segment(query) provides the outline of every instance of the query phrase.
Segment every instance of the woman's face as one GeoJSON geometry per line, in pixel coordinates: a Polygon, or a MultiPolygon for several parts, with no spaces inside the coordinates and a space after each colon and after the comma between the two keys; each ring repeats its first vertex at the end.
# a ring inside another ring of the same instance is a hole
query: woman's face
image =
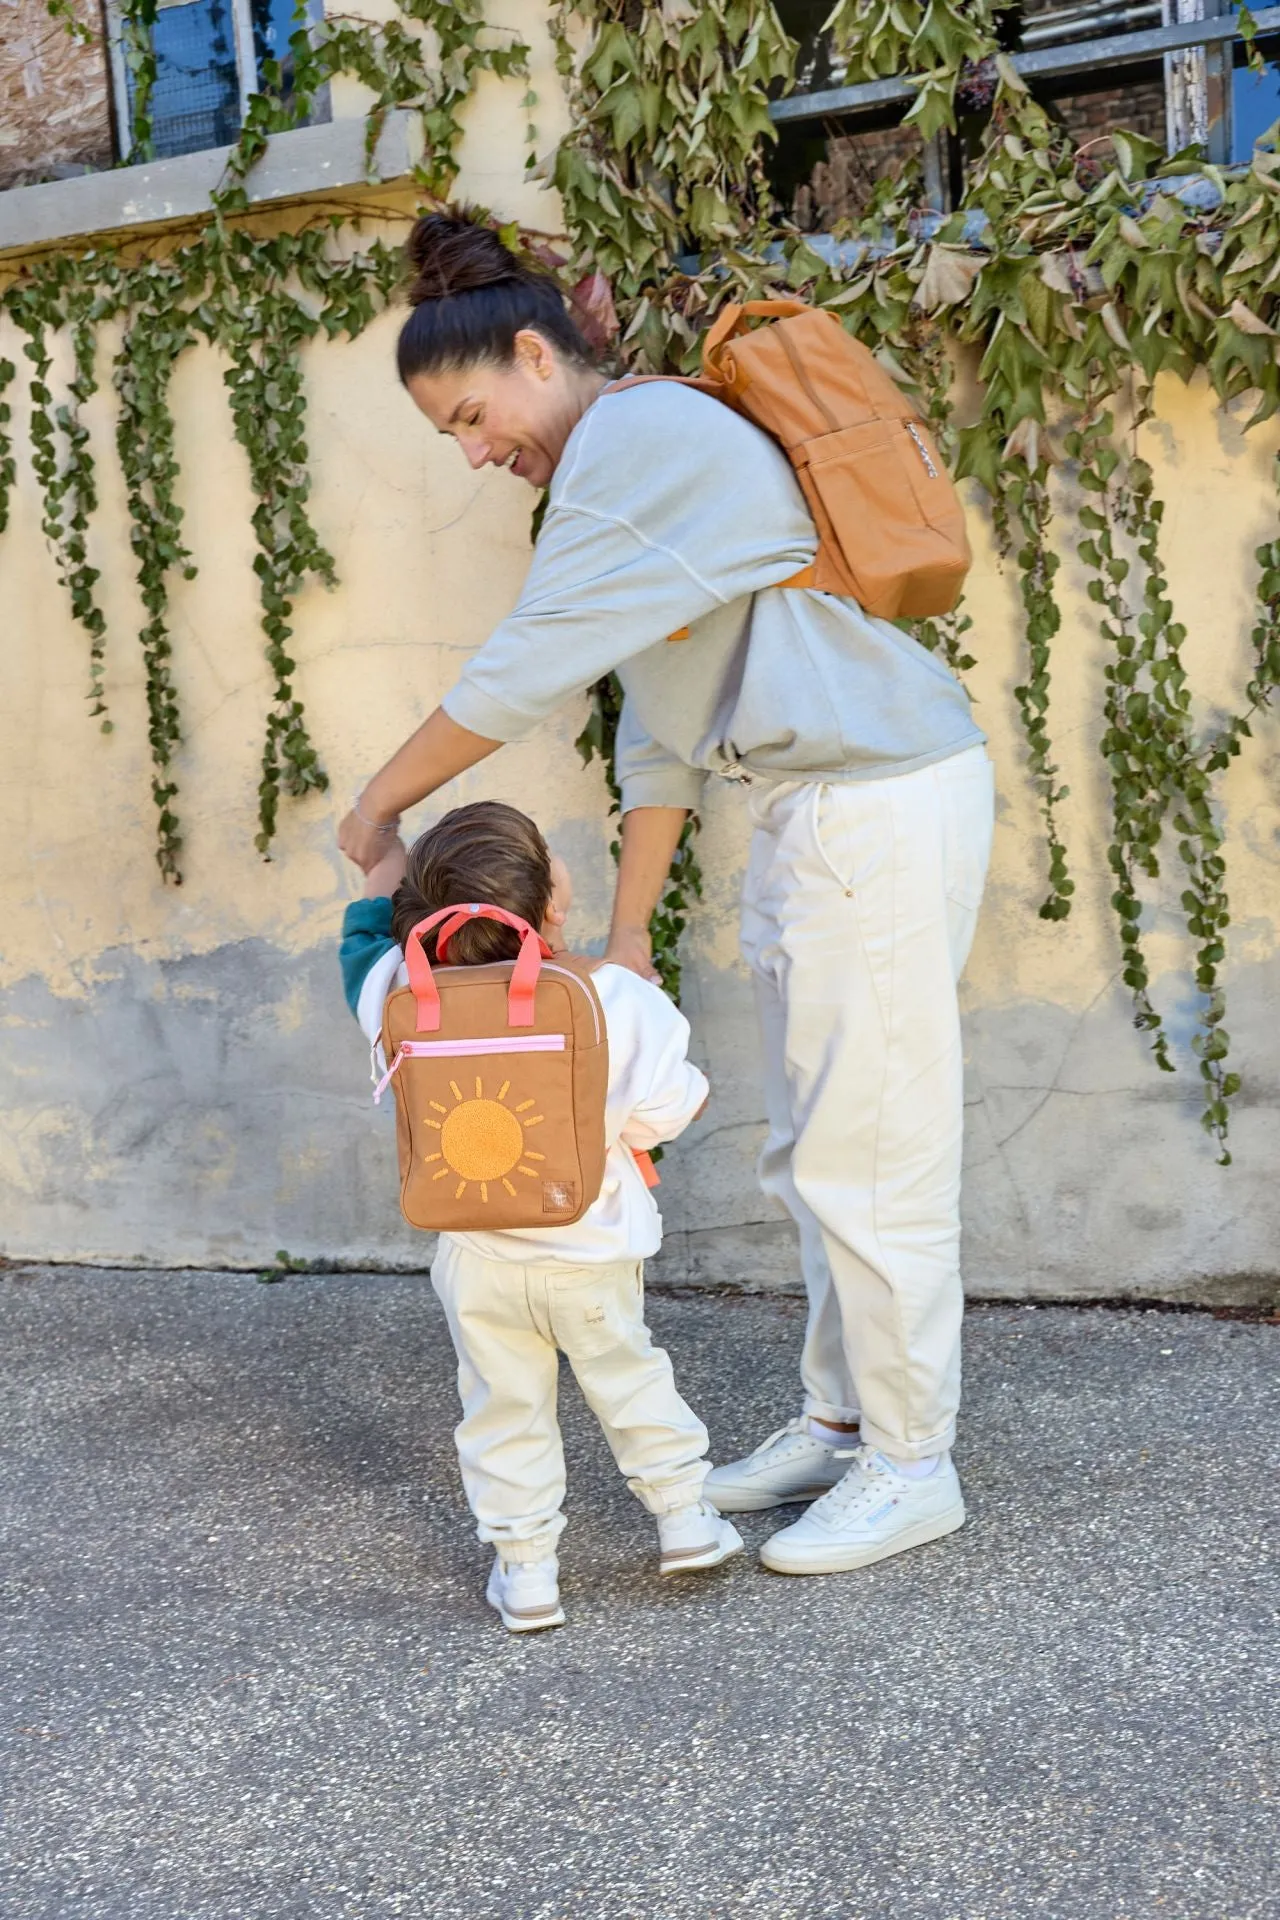
{"type": "Polygon", "coordinates": [[[600,377],[568,366],[537,331],[529,330],[516,334],[514,359],[509,366],[482,361],[463,368],[410,376],[406,384],[412,400],[439,431],[455,437],[474,470],[489,464],[504,467],[539,490],[549,484],[570,433],[601,383],[600,377]]]}

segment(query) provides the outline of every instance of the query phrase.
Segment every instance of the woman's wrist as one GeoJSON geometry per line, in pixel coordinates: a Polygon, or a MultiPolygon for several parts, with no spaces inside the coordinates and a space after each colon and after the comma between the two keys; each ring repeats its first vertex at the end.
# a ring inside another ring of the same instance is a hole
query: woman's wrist
{"type": "Polygon", "coordinates": [[[397,832],[401,817],[400,810],[378,802],[376,777],[358,795],[354,801],[352,811],[361,823],[379,834],[389,836],[397,832]]]}
{"type": "Polygon", "coordinates": [[[609,940],[617,940],[631,938],[641,938],[646,940],[650,939],[650,917],[641,917],[633,912],[622,915],[615,915],[611,922],[609,940]]]}

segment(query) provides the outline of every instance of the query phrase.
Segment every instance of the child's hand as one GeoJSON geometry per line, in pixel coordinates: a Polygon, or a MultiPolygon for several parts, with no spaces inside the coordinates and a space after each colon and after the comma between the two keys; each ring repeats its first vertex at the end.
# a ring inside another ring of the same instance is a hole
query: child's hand
{"type": "Polygon", "coordinates": [[[373,866],[367,870],[364,877],[363,896],[367,898],[389,897],[394,893],[404,876],[407,860],[407,853],[403,842],[398,835],[392,839],[373,866]]]}

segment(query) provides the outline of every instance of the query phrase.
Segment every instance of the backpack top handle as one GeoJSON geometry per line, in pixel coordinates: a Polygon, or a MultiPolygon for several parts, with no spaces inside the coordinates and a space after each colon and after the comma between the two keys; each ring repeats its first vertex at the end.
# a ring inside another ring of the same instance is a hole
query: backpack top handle
{"type": "Polygon", "coordinates": [[[552,948],[526,921],[504,909],[481,902],[444,908],[415,924],[406,943],[405,960],[418,1014],[416,1032],[436,1032],[441,1024],[440,996],[422,942],[424,936],[439,928],[436,941],[436,963],[445,965],[448,942],[468,921],[477,917],[500,922],[521,935],[521,949],[513,970],[508,997],[508,1024],[513,1027],[532,1027],[535,1020],[536,990],[543,959],[552,958],[552,948]]]}

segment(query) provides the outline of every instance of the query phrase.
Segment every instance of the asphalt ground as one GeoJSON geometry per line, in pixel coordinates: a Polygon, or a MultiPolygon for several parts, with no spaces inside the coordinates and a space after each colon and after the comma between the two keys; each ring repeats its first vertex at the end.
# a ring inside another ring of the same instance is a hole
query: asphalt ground
{"type": "MultiPolygon", "coordinates": [[[[571,1483],[561,1558],[566,1627],[522,1640],[506,1635],[482,1598],[489,1553],[473,1539],[453,1456],[453,1359],[430,1286],[415,1276],[299,1275],[270,1286],[244,1275],[29,1269],[0,1272],[0,1767],[0,1913],[8,1920],[252,1920],[398,1915],[483,1920],[1275,1920],[1280,1914],[1280,1807],[1276,1790],[1280,1327],[1142,1310],[983,1307],[969,1314],[961,1468],[972,1519],[962,1534],[864,1572],[785,1580],[745,1558],[682,1581],[657,1579],[652,1523],[626,1492],[570,1380],[561,1396],[571,1483]]],[[[800,1311],[788,1298],[653,1297],[650,1318],[722,1459],[752,1444],[794,1411],[800,1311]]],[[[786,1515],[746,1516],[742,1530],[755,1545],[786,1515]]]]}

